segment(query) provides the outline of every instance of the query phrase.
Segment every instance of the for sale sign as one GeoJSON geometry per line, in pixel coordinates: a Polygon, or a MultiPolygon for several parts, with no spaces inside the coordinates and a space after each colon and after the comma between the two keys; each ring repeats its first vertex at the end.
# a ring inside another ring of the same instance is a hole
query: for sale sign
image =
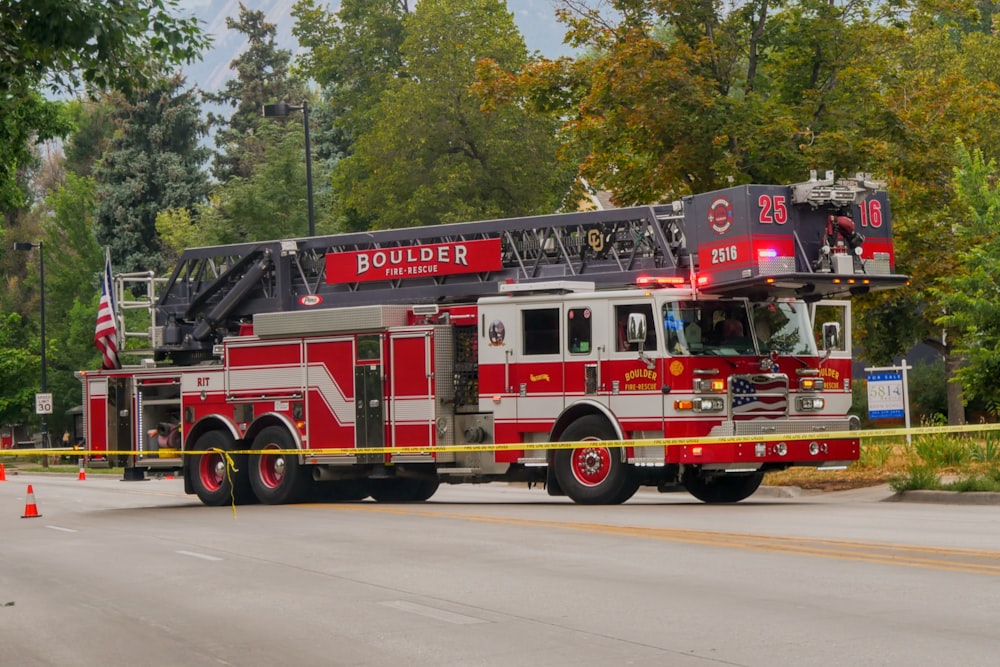
{"type": "Polygon", "coordinates": [[[904,418],[905,410],[903,383],[903,375],[899,372],[883,372],[868,374],[867,379],[869,414],[870,419],[891,418],[904,418]]]}

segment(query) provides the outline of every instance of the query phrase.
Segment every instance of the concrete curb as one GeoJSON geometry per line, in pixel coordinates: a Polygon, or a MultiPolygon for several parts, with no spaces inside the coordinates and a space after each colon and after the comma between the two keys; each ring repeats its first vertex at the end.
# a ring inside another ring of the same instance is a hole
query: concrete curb
{"type": "Polygon", "coordinates": [[[910,490],[896,493],[885,500],[885,502],[905,502],[951,504],[974,505],[1000,505],[1000,493],[992,492],[965,492],[930,490],[910,490]]]}

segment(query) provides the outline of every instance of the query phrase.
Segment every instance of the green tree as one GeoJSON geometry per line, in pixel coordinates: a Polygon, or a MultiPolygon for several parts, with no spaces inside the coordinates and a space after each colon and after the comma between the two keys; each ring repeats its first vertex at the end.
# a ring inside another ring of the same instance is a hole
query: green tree
{"type": "MultiPolygon", "coordinates": [[[[955,231],[956,222],[966,218],[966,207],[957,200],[955,184],[950,175],[963,159],[954,142],[957,137],[966,145],[997,147],[1000,138],[992,121],[1000,103],[996,60],[1000,55],[1000,43],[982,30],[983,19],[991,14],[978,14],[970,4],[919,4],[910,15],[904,42],[888,53],[888,65],[880,77],[878,101],[881,134],[888,148],[881,172],[887,174],[892,199],[898,270],[911,276],[911,288],[861,301],[857,319],[867,359],[882,364],[922,341],[940,353],[948,380],[955,377],[963,362],[963,330],[941,327],[946,312],[938,277],[962,273],[958,259],[966,243],[955,231]]],[[[947,382],[949,424],[964,423],[965,409],[962,382],[947,382]]]]}
{"type": "Polygon", "coordinates": [[[24,205],[24,169],[31,164],[31,146],[37,142],[65,135],[71,128],[59,111],[60,105],[44,100],[40,94],[43,86],[53,90],[68,91],[83,83],[91,89],[128,89],[144,85],[167,65],[191,62],[208,42],[193,18],[177,18],[177,0],[122,0],[112,3],[69,0],[46,0],[41,3],[16,0],[0,0],[0,210],[24,205]]]}
{"type": "MultiPolygon", "coordinates": [[[[497,102],[522,99],[563,119],[567,135],[587,157],[580,172],[594,186],[609,190],[619,204],[645,203],[747,182],[791,182],[803,179],[810,168],[833,169],[841,174],[877,170],[886,148],[872,128],[877,110],[856,102],[882,83],[872,75],[885,60],[880,48],[898,42],[900,32],[887,15],[872,16],[867,3],[832,4],[818,0],[801,0],[789,3],[753,0],[734,10],[717,3],[616,0],[613,14],[604,14],[581,3],[566,1],[560,13],[571,43],[588,49],[582,57],[555,61],[537,59],[512,78],[494,67],[480,71],[484,88],[497,102]]],[[[886,12],[899,10],[886,5],[886,12]]]]}
{"type": "Polygon", "coordinates": [[[0,394],[0,424],[23,424],[28,422],[32,414],[33,396],[39,385],[32,378],[40,378],[39,356],[30,351],[38,349],[38,338],[34,337],[19,314],[9,313],[0,318],[0,387],[4,387],[0,394]]]}
{"type": "Polygon", "coordinates": [[[48,387],[54,397],[55,411],[50,421],[53,429],[60,428],[66,410],[80,403],[80,381],[73,375],[76,371],[95,367],[96,349],[93,343],[93,332],[96,321],[99,278],[104,266],[104,255],[94,238],[94,218],[97,207],[95,195],[96,186],[93,180],[68,172],[62,185],[45,199],[48,211],[45,224],[46,250],[57,248],[57,252],[46,252],[47,373],[48,387]],[[81,316],[90,335],[82,340],[73,335],[79,325],[72,314],[81,302],[94,306],[81,316]]]}
{"type": "Polygon", "coordinates": [[[73,100],[68,103],[68,111],[73,123],[73,128],[63,145],[65,157],[64,164],[65,169],[82,177],[89,177],[93,175],[97,164],[109,146],[114,132],[114,124],[112,117],[114,110],[106,97],[98,99],[73,100]]]}
{"type": "Polygon", "coordinates": [[[960,163],[953,173],[958,202],[964,214],[956,219],[954,232],[960,243],[957,270],[938,279],[938,287],[930,291],[940,298],[944,313],[937,320],[958,338],[954,350],[965,359],[956,375],[968,397],[984,401],[995,415],[1000,411],[1000,390],[992,380],[1000,369],[1000,256],[1000,190],[997,185],[998,171],[996,159],[986,159],[979,149],[970,151],[960,144],[959,149],[960,163]]]}
{"type": "MultiPolygon", "coordinates": [[[[47,215],[44,227],[47,248],[55,248],[57,252],[46,253],[46,284],[47,306],[57,314],[51,321],[57,325],[61,323],[76,297],[84,297],[89,300],[96,288],[95,276],[99,275],[104,266],[104,255],[94,236],[94,223],[97,206],[94,180],[68,172],[63,184],[46,198],[47,215]]],[[[60,337],[58,330],[54,330],[56,337],[60,337]]]]}
{"type": "Polygon", "coordinates": [[[408,0],[343,0],[336,14],[318,6],[315,0],[299,0],[292,11],[296,21],[292,31],[305,51],[296,63],[296,68],[319,84],[332,122],[319,127],[320,144],[327,143],[328,155],[334,159],[350,154],[357,138],[369,130],[377,118],[375,109],[383,93],[395,78],[406,76],[401,49],[405,33],[404,22],[410,11],[408,0]]]}
{"type": "Polygon", "coordinates": [[[209,151],[198,143],[206,130],[194,92],[182,89],[183,77],[175,76],[157,82],[154,88],[118,102],[113,117],[117,131],[96,172],[99,202],[96,220],[96,237],[98,244],[110,247],[116,271],[166,270],[168,263],[156,234],[156,214],[165,209],[191,207],[205,201],[209,182],[202,168],[209,151]]]}
{"type": "MultiPolygon", "coordinates": [[[[304,131],[301,123],[276,123],[268,121],[261,126],[259,134],[267,153],[249,178],[234,178],[213,190],[210,206],[198,207],[196,223],[192,226],[181,216],[163,217],[158,224],[161,232],[170,233],[171,243],[179,250],[186,245],[213,245],[282,238],[304,237],[308,234],[307,184],[303,153],[304,131]]],[[[323,231],[323,224],[318,224],[318,230],[323,231]]]]}
{"type": "Polygon", "coordinates": [[[393,79],[376,106],[373,127],[358,138],[353,155],[338,163],[333,186],[348,228],[386,228],[548,212],[558,208],[569,190],[575,171],[575,163],[557,161],[556,123],[511,104],[484,113],[481,99],[471,92],[477,61],[488,56],[505,68],[516,69],[528,62],[526,47],[503,3],[496,0],[422,0],[406,22],[406,35],[401,51],[407,76],[393,79]]]}
{"type": "Polygon", "coordinates": [[[32,88],[4,90],[0,84],[0,211],[3,211],[6,224],[10,227],[15,210],[30,205],[28,188],[31,172],[39,163],[34,147],[37,143],[63,136],[69,132],[72,126],[62,104],[46,100],[39,91],[32,88]]]}
{"type": "Polygon", "coordinates": [[[219,93],[204,93],[206,101],[226,106],[234,111],[227,117],[210,112],[208,121],[219,128],[215,134],[216,152],[214,158],[213,174],[219,182],[225,183],[234,176],[246,178],[252,174],[254,166],[263,159],[264,148],[255,132],[262,123],[262,105],[283,101],[297,103],[306,97],[305,88],[301,81],[290,73],[291,50],[276,48],[276,24],[266,22],[264,11],[250,10],[241,1],[239,19],[226,18],[226,27],[245,37],[249,47],[230,63],[230,68],[235,71],[236,77],[228,80],[219,93]]]}

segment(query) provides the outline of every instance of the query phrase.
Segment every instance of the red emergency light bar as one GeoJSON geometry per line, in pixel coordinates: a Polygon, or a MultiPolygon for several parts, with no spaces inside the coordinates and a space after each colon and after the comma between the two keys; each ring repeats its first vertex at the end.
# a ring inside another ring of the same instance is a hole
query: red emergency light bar
{"type": "Polygon", "coordinates": [[[636,284],[641,287],[665,287],[685,285],[689,282],[683,277],[679,276],[641,276],[636,280],[636,284]]]}

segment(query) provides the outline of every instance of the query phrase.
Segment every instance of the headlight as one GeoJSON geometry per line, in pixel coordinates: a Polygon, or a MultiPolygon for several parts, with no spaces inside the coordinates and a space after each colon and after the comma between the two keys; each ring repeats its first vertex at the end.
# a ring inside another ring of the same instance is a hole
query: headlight
{"type": "Polygon", "coordinates": [[[825,399],[818,397],[796,397],[796,404],[798,411],[817,411],[825,408],[825,399]]]}
{"type": "Polygon", "coordinates": [[[694,410],[697,412],[718,412],[725,409],[725,401],[720,397],[713,397],[711,398],[696,398],[694,401],[694,410]]]}

